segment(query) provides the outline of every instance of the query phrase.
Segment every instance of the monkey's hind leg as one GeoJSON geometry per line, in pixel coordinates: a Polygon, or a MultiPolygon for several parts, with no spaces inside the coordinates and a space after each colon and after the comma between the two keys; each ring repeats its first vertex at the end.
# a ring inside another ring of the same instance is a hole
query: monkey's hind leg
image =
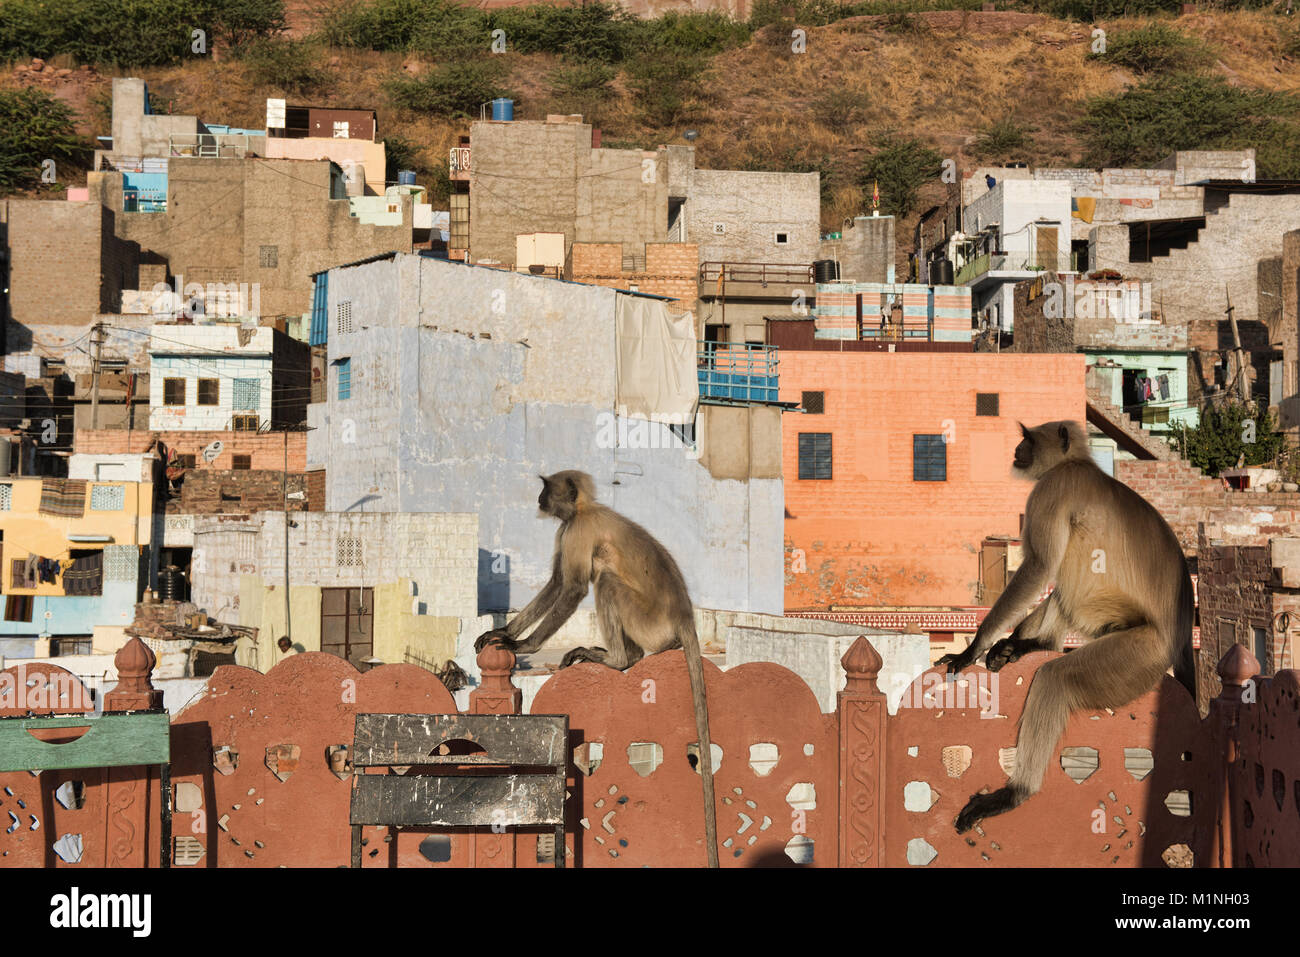
{"type": "Polygon", "coordinates": [[[598,626],[606,648],[593,648],[583,647],[572,649],[563,657],[560,668],[582,661],[592,661],[622,671],[630,667],[644,656],[643,649],[629,639],[623,624],[622,609],[624,604],[634,598],[631,594],[613,575],[603,575],[596,587],[596,606],[598,626]]]}
{"type": "Polygon", "coordinates": [[[1155,686],[1168,666],[1162,642],[1154,626],[1142,625],[1104,636],[1062,658],[1051,660],[1038,669],[1028,692],[1018,731],[1014,770],[1005,786],[989,794],[974,794],[956,819],[957,832],[969,830],[977,821],[1012,810],[1041,788],[1042,781],[1073,710],[1121,707],[1155,686]]]}

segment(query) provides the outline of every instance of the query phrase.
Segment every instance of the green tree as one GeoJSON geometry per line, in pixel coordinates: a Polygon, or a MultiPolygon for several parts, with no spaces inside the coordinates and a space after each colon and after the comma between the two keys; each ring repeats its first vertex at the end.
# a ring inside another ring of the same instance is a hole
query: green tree
{"type": "MultiPolygon", "coordinates": [[[[1221,77],[1181,72],[1151,77],[1117,95],[1097,97],[1089,102],[1079,127],[1087,148],[1085,163],[1094,167],[1150,167],[1176,150],[1240,149],[1289,142],[1300,108],[1294,95],[1231,86],[1221,77]]],[[[1259,161],[1259,177],[1277,176],[1279,171],[1259,161]]],[[[1285,160],[1282,150],[1276,150],[1276,162],[1285,160]]]]}
{"type": "Polygon", "coordinates": [[[321,59],[320,48],[309,41],[272,37],[251,40],[241,48],[241,58],[247,67],[249,78],[259,85],[271,86],[290,94],[306,94],[319,89],[329,83],[330,73],[318,65],[321,59]]]}
{"type": "Polygon", "coordinates": [[[390,100],[396,107],[419,113],[426,112],[449,116],[477,117],[481,106],[491,100],[509,95],[503,84],[504,68],[496,62],[483,60],[442,63],[422,76],[414,78],[398,76],[386,81],[384,86],[390,100]]]}
{"type": "Polygon", "coordinates": [[[920,187],[929,180],[938,176],[942,167],[942,156],[918,139],[894,134],[886,134],[879,142],[876,152],[864,163],[859,178],[859,183],[869,196],[874,184],[878,183],[881,197],[882,212],[902,218],[914,210],[920,187]]]}
{"type": "Polygon", "coordinates": [[[0,90],[0,190],[9,192],[38,184],[42,163],[47,159],[54,160],[57,168],[60,163],[80,164],[86,159],[90,146],[75,133],[74,114],[66,104],[40,89],[0,90]]]}
{"type": "Polygon", "coordinates": [[[981,130],[974,144],[973,151],[978,158],[989,160],[1007,160],[1015,158],[1032,146],[1031,128],[1020,125],[1013,117],[1008,116],[998,120],[981,130]]]}
{"type": "Polygon", "coordinates": [[[1176,426],[1171,433],[1171,445],[1195,466],[1211,476],[1217,476],[1225,469],[1234,468],[1244,455],[1245,465],[1261,465],[1273,461],[1284,447],[1284,436],[1277,431],[1277,423],[1265,404],[1233,402],[1204,410],[1196,427],[1176,426]]]}

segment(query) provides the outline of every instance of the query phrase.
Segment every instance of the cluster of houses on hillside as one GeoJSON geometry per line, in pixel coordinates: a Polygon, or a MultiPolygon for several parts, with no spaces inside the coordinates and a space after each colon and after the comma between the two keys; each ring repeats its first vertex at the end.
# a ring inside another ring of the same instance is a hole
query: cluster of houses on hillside
{"type": "MultiPolygon", "coordinates": [[[[1199,638],[1213,695],[1212,668],[1232,641],[1250,644],[1266,673],[1294,665],[1288,611],[1300,614],[1300,493],[1257,468],[1210,480],[1172,453],[1166,435],[1226,395],[1266,402],[1292,440],[1300,437],[1297,336],[1300,325],[1300,183],[1256,180],[1253,151],[1176,153],[1155,169],[970,169],[919,219],[907,270],[898,265],[894,218],[870,214],[822,231],[819,174],[698,169],[693,144],[614,150],[579,116],[474,121],[449,156],[449,208],[436,211],[410,172],[391,182],[375,112],[267,102],[266,129],[238,129],[189,116],[153,115],[141,80],[114,80],[113,120],[86,185],[61,200],[0,200],[4,372],[0,374],[0,665],[54,656],[93,686],[114,680],[112,654],[133,634],[151,644],[173,707],[223,662],[265,669],[302,650],[334,652],[364,669],[380,662],[473,666],[472,639],[547,581],[553,526],[536,518],[536,475],[576,467],[594,475],[602,501],[651,528],[680,561],[697,607],[714,613],[785,617],[928,635],[932,657],[962,645],[1016,569],[1026,487],[1009,477],[1018,421],[1086,420],[1097,463],[1158,506],[1199,566],[1199,638]]],[[[561,634],[579,642],[594,628],[587,613],[561,634]]]]}

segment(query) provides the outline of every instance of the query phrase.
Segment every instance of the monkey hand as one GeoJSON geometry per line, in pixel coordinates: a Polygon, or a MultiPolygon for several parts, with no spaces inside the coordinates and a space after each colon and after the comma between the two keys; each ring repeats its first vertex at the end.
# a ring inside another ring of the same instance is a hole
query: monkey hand
{"type": "Polygon", "coordinates": [[[946,669],[947,673],[954,674],[959,672],[970,666],[973,662],[973,657],[969,655],[966,650],[960,653],[951,653],[943,656],[935,663],[935,668],[946,669]]]}
{"type": "Polygon", "coordinates": [[[505,628],[494,628],[485,632],[476,639],[474,647],[475,652],[480,653],[489,643],[497,643],[513,651],[516,643],[505,628]]]}

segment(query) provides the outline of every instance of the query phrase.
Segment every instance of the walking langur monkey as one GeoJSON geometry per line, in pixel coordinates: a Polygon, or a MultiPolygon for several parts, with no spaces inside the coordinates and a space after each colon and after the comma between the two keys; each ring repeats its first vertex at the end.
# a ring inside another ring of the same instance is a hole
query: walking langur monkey
{"type": "Polygon", "coordinates": [[[1129,487],[1105,474],[1093,461],[1083,428],[1076,422],[1052,422],[1030,429],[1020,424],[1023,439],[1015,450],[1013,472],[1036,482],[1025,506],[1022,563],[979,627],[973,643],[961,653],[946,655],[937,663],[956,673],[987,651],[986,666],[992,672],[1036,650],[1060,650],[1067,630],[1091,640],[1082,647],[1042,665],[1033,677],[1020,722],[1014,768],[1007,785],[989,794],[974,794],[956,819],[956,830],[963,833],[980,820],[1010,810],[1038,791],[1071,712],[1121,707],[1156,686],[1169,668],[1195,698],[1196,691],[1192,643],[1193,593],[1187,563],[1174,532],[1154,508],[1129,487]],[[1032,608],[1040,593],[1054,580],[1055,588],[1046,600],[1032,608]],[[1014,626],[1011,637],[993,640],[1014,626]]]}
{"type": "Polygon", "coordinates": [[[551,578],[535,598],[503,629],[492,629],[476,639],[475,651],[494,641],[520,655],[535,652],[572,616],[594,582],[598,622],[605,648],[574,648],[563,656],[561,669],[581,660],[596,662],[624,671],[648,653],[684,648],[696,721],[705,811],[705,837],[709,867],[718,867],[713,770],[703,667],[691,602],[682,573],[668,551],[644,528],[595,501],[595,486],[590,474],[569,470],[545,477],[538,501],[541,512],[559,519],[551,578]],[[525,641],[518,637],[541,618],[541,623],[525,641]]]}

